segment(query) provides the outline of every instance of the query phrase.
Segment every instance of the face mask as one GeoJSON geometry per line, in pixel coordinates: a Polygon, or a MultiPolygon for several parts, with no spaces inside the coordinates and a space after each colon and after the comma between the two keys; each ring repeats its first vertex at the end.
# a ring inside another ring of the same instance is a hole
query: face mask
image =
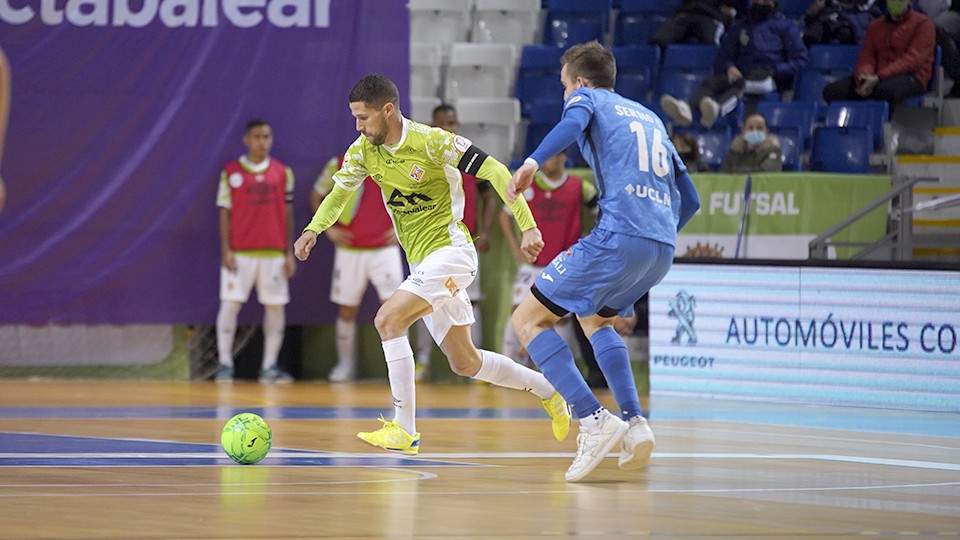
{"type": "Polygon", "coordinates": [[[769,5],[763,5],[755,4],[750,6],[749,10],[749,14],[752,19],[757,20],[764,20],[770,17],[775,11],[775,6],[769,5]]]}
{"type": "Polygon", "coordinates": [[[888,0],[887,6],[888,8],[888,12],[892,19],[896,19],[903,15],[907,9],[908,3],[903,1],[892,0],[888,0]]]}
{"type": "Polygon", "coordinates": [[[757,145],[761,143],[766,139],[766,135],[763,131],[755,130],[751,130],[746,132],[743,136],[744,140],[751,146],[757,145]]]}

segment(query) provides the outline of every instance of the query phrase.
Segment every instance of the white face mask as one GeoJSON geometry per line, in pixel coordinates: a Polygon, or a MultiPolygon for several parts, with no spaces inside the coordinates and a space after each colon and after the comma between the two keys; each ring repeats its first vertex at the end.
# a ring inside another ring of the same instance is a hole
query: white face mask
{"type": "Polygon", "coordinates": [[[766,133],[762,131],[758,130],[748,130],[743,136],[744,140],[751,145],[757,145],[763,142],[766,138],[766,133]]]}

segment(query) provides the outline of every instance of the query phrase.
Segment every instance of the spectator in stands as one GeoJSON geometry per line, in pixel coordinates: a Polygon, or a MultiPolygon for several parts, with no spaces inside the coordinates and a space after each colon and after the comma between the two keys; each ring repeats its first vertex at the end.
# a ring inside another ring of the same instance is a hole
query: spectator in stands
{"type": "MultiPolygon", "coordinates": [[[[2,164],[3,151],[7,126],[11,94],[10,75],[10,68],[6,57],[2,49],[0,49],[0,164],[2,164]]],[[[0,175],[0,212],[2,212],[5,202],[6,194],[5,185],[3,181],[2,175],[0,175]]]]}
{"type": "Polygon", "coordinates": [[[264,119],[252,119],[247,125],[243,141],[247,149],[246,154],[227,164],[221,173],[217,200],[221,249],[220,290],[221,303],[216,321],[218,351],[220,364],[216,380],[230,380],[234,378],[233,349],[238,316],[242,306],[248,299],[251,290],[256,284],[258,301],[264,306],[263,332],[264,340],[262,363],[259,378],[263,382],[290,382],[293,377],[278,367],[277,363],[285,332],[285,306],[290,300],[288,281],[297,269],[293,257],[293,199],[294,177],[291,169],[270,155],[273,142],[271,126],[264,119]]]}
{"type": "Polygon", "coordinates": [[[752,114],[745,120],[742,131],[733,141],[727,154],[722,163],[720,171],[727,173],[776,172],[782,171],[782,151],[778,138],[769,133],[765,118],[760,114],[752,114]]]}
{"type": "Polygon", "coordinates": [[[733,111],[745,93],[758,95],[792,88],[794,75],[808,63],[808,54],[797,25],[778,11],[776,0],[754,0],[747,17],[736,21],[722,39],[720,52],[716,60],[716,75],[709,77],[694,94],[689,103],[679,100],[668,94],[662,95],[660,103],[666,114],[680,126],[692,125],[692,106],[699,106],[703,127],[711,128],[718,118],[733,111]]]}
{"type": "MultiPolygon", "coordinates": [[[[463,223],[474,238],[474,245],[479,253],[486,253],[490,250],[489,231],[494,221],[498,205],[496,201],[495,193],[489,181],[477,179],[474,175],[461,173],[464,196],[463,223]]],[[[417,321],[416,342],[417,346],[415,378],[417,382],[430,380],[430,362],[435,343],[428,332],[424,320],[417,321]]],[[[480,306],[483,299],[480,276],[478,267],[476,277],[466,290],[468,297],[472,303],[475,321],[471,328],[471,336],[475,346],[482,347],[482,327],[480,306]]],[[[432,112],[431,125],[456,134],[459,130],[460,126],[456,109],[448,104],[440,104],[432,112]]]]}
{"type": "Polygon", "coordinates": [[[933,23],[924,15],[913,10],[906,0],[887,0],[887,15],[873,19],[868,27],[864,43],[858,58],[853,75],[834,81],[823,88],[824,101],[830,102],[840,100],[883,100],[889,103],[892,109],[904,99],[924,94],[931,78],[935,51],[935,29],[933,23]]]}
{"type": "Polygon", "coordinates": [[[815,0],[808,9],[804,17],[804,29],[803,39],[806,46],[826,44],[862,44],[867,27],[872,19],[882,14],[875,0],[815,0]]]}
{"type": "Polygon", "coordinates": [[[941,10],[937,4],[933,9],[918,0],[916,4],[917,9],[929,17],[934,23],[936,34],[936,45],[941,46],[941,62],[945,75],[954,83],[946,97],[960,97],[960,49],[958,49],[957,42],[960,38],[960,0],[949,3],[946,9],[941,10]]]}
{"type": "Polygon", "coordinates": [[[649,39],[647,43],[657,45],[662,48],[666,48],[669,44],[682,43],[719,44],[725,28],[736,17],[739,0],[683,0],[677,8],[673,17],[665,22],[649,39]]]}
{"type": "Polygon", "coordinates": [[[712,172],[708,164],[703,160],[699,143],[693,134],[689,132],[674,132],[671,136],[671,141],[686,166],[689,173],[702,172],[712,172]]]}

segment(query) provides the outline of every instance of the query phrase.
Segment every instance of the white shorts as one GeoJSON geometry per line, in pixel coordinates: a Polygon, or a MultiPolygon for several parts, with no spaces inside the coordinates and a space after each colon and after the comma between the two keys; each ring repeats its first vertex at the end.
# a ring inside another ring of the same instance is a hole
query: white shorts
{"type": "Polygon", "coordinates": [[[236,271],[230,271],[221,265],[221,275],[220,296],[221,300],[245,303],[248,299],[251,290],[256,282],[258,301],[264,305],[285,305],[289,303],[290,299],[288,283],[284,270],[284,256],[273,256],[259,257],[236,254],[235,258],[237,267],[236,271]]]}
{"type": "Polygon", "coordinates": [[[513,306],[519,305],[524,298],[539,275],[546,267],[531,265],[533,264],[523,263],[518,268],[513,288],[512,299],[513,306]]]}
{"type": "Polygon", "coordinates": [[[427,256],[422,262],[411,266],[411,274],[398,288],[412,293],[424,299],[433,307],[434,311],[422,319],[437,345],[441,343],[452,326],[466,326],[475,322],[472,305],[466,290],[475,279],[478,266],[477,252],[471,243],[460,247],[443,247],[427,256]]]}
{"type": "Polygon", "coordinates": [[[483,295],[482,295],[480,279],[479,266],[478,266],[475,278],[467,288],[466,291],[469,298],[472,302],[477,302],[483,300],[483,295]]]}
{"type": "Polygon", "coordinates": [[[403,280],[403,263],[399,244],[380,248],[358,250],[337,247],[335,251],[330,299],[334,303],[341,306],[359,306],[369,283],[373,285],[381,302],[385,301],[399,287],[403,280]]]}

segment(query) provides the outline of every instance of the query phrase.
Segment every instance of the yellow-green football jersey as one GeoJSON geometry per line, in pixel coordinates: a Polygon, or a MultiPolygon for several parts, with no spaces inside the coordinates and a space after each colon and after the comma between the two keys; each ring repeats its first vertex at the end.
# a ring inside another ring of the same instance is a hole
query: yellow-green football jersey
{"type": "Polygon", "coordinates": [[[399,143],[392,147],[386,145],[374,146],[362,133],[347,150],[340,170],[333,175],[334,183],[347,190],[357,190],[368,175],[381,187],[385,204],[393,221],[398,238],[411,263],[421,262],[429,253],[446,246],[458,246],[472,242],[468,229],[462,223],[465,201],[462,178],[457,166],[471,142],[467,139],[438,128],[433,128],[404,118],[402,135],[399,143]]]}

